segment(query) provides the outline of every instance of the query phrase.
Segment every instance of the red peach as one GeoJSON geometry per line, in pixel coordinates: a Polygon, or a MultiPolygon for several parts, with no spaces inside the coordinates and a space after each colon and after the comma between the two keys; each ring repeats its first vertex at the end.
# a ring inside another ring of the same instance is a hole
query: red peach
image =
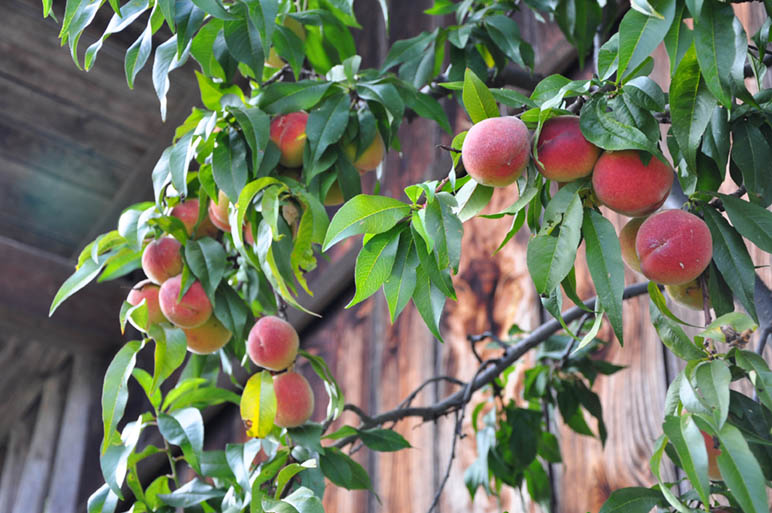
{"type": "Polygon", "coordinates": [[[356,158],[356,144],[352,143],[345,146],[344,151],[345,155],[352,163],[355,168],[362,174],[376,169],[383,159],[385,150],[384,142],[379,133],[376,132],[374,139],[358,158],[356,158]]]}
{"type": "Polygon", "coordinates": [[[651,157],[647,165],[643,164],[638,151],[632,150],[623,151],[606,151],[598,159],[594,167],[592,182],[595,193],[600,202],[616,212],[632,217],[645,216],[655,211],[662,205],[669,194],[674,180],[674,173],[672,169],[655,157],[651,157]]]}
{"type": "Polygon", "coordinates": [[[226,345],[231,338],[232,333],[212,314],[207,321],[200,326],[195,328],[183,329],[186,336],[188,350],[196,354],[210,354],[215,352],[226,345]]]}
{"type": "Polygon", "coordinates": [[[216,202],[210,201],[208,208],[208,213],[210,221],[223,232],[230,232],[230,227],[228,217],[229,211],[229,200],[226,194],[221,189],[218,193],[218,201],[216,202]]]}
{"type": "Polygon", "coordinates": [[[636,236],[641,225],[645,220],[645,218],[632,218],[622,229],[619,233],[619,238],[621,249],[621,254],[624,261],[630,268],[637,272],[641,271],[639,258],[636,252],[635,245],[636,236]]]}
{"type": "Polygon", "coordinates": [[[708,476],[710,480],[716,481],[720,481],[722,480],[717,461],[717,457],[721,454],[718,439],[713,437],[704,431],[700,430],[704,439],[706,449],[708,456],[708,476]]]}
{"type": "Polygon", "coordinates": [[[270,138],[278,147],[281,152],[281,156],[279,161],[281,165],[292,168],[301,167],[303,160],[303,151],[307,137],[305,131],[308,118],[308,114],[304,112],[294,112],[292,113],[278,116],[271,121],[270,126],[270,138]]]}
{"type": "Polygon", "coordinates": [[[277,371],[285,369],[291,365],[295,359],[299,348],[299,339],[297,333],[291,324],[276,316],[267,316],[259,319],[249,332],[246,346],[247,352],[254,363],[259,366],[267,369],[277,371]]]}
{"type": "Polygon", "coordinates": [[[178,298],[181,290],[182,275],[180,274],[165,281],[159,290],[159,299],[161,310],[167,319],[180,328],[194,328],[202,325],[209,319],[212,313],[212,305],[199,281],[195,281],[178,302],[178,298]]]}
{"type": "Polygon", "coordinates": [[[274,422],[276,426],[288,428],[300,426],[309,420],[314,411],[314,395],[309,383],[304,376],[293,371],[289,371],[273,377],[273,384],[277,402],[276,416],[274,422]]]}
{"type": "Polygon", "coordinates": [[[144,250],[141,261],[143,270],[148,278],[153,282],[159,285],[163,283],[169,278],[181,273],[183,265],[181,251],[181,244],[174,238],[170,236],[165,236],[149,243],[144,250]]]}
{"type": "Polygon", "coordinates": [[[712,258],[712,240],[710,232],[704,221],[693,214],[680,210],[666,210],[650,216],[640,227],[636,239],[636,250],[640,260],[641,272],[649,279],[665,285],[681,284],[694,280],[706,269],[712,258]]]}
{"type": "Polygon", "coordinates": [[[600,154],[600,149],[585,139],[580,129],[578,116],[559,116],[550,119],[544,124],[538,140],[537,147],[538,157],[537,168],[543,176],[551,180],[562,182],[568,182],[590,175],[600,154]]]}
{"type": "Polygon", "coordinates": [[[166,320],[160,309],[159,300],[158,296],[160,287],[150,280],[143,280],[135,285],[129,293],[127,298],[127,302],[134,306],[138,305],[144,298],[148,313],[148,319],[145,326],[138,326],[130,316],[128,321],[141,331],[147,331],[151,325],[159,323],[166,320]]]}
{"type": "Polygon", "coordinates": [[[503,187],[514,183],[524,170],[529,160],[529,136],[528,131],[524,123],[516,117],[507,117],[489,118],[475,124],[468,132],[462,146],[462,158],[464,167],[470,175],[479,183],[490,186],[503,187]]]}
{"type": "Polygon", "coordinates": [[[173,208],[170,215],[181,220],[185,226],[188,235],[196,239],[201,237],[208,236],[213,238],[217,236],[218,230],[212,223],[207,215],[203,216],[194,234],[193,230],[198,220],[199,214],[199,203],[198,199],[193,198],[184,201],[173,208]]]}

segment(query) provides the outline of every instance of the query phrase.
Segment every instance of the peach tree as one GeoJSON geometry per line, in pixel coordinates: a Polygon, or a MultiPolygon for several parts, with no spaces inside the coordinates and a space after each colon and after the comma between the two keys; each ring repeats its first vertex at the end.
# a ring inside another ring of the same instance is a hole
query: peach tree
{"type": "MultiPolygon", "coordinates": [[[[476,437],[478,458],[464,473],[469,493],[497,494],[505,486],[523,489],[547,511],[552,493],[545,466],[561,461],[559,443],[544,421],[543,408],[556,411],[574,432],[606,439],[599,397],[591,390],[595,378],[621,369],[593,356],[604,318],[623,344],[622,302],[629,297],[649,294],[651,328],[685,366],[668,387],[663,426],[650,462],[656,485],[615,490],[600,512],[697,511],[768,512],[767,488],[772,476],[772,373],[761,355],[770,331],[770,294],[756,276],[747,244],[772,253],[772,179],[772,90],[764,87],[772,22],[766,16],[757,33],[747,34],[729,3],[712,0],[633,0],[627,12],[618,3],[592,0],[439,0],[427,11],[448,24],[392,44],[380,69],[363,69],[350,29],[359,27],[351,0],[108,0],[67,0],[59,33],[77,65],[92,68],[105,39],[137,23],[143,31],[125,54],[128,87],[152,59],[152,79],[164,118],[171,71],[193,63],[202,98],[152,169],[153,198],[125,209],[116,228],[84,247],[75,271],[55,296],[50,312],[93,279],[112,280],[142,268],[149,279],[135,286],[117,316],[122,326],[130,321],[143,335],[118,350],[103,379],[100,461],[105,484],[89,498],[88,513],[112,513],[120,503],[130,511],[321,512],[325,485],[372,490],[369,475],[346,451],[359,443],[376,452],[408,448],[406,439],[384,426],[411,416],[431,420],[453,415],[456,427],[451,456],[468,412],[476,437]],[[354,273],[356,292],[349,307],[382,290],[393,322],[411,301],[434,336],[442,341],[440,318],[447,299],[456,300],[453,278],[461,263],[464,223],[481,214],[497,187],[516,183],[520,195],[510,207],[484,216],[512,219],[502,247],[520,230],[528,230],[527,268],[551,320],[527,333],[513,326],[504,338],[492,333],[470,334],[472,344],[488,339],[501,349],[497,358],[483,361],[470,381],[444,376],[461,388],[433,405],[412,406],[413,395],[397,409],[372,414],[346,402],[324,359],[298,349],[297,334],[285,322],[287,308],[305,309],[298,297],[321,254],[349,237],[361,242],[354,273]],[[405,187],[403,197],[388,197],[363,188],[361,175],[380,166],[386,148],[400,150],[399,127],[417,116],[433,120],[450,135],[447,176],[405,187]],[[549,75],[525,95],[509,87],[512,71],[533,68],[535,50],[521,35],[513,15],[522,9],[557,23],[565,38],[592,67],[591,79],[549,75]],[[203,410],[227,402],[239,405],[250,441],[205,451],[203,410]],[[325,384],[327,412],[322,424],[308,421],[315,397],[293,369],[296,356],[306,360],[325,384]],[[668,307],[661,286],[670,297],[704,311],[704,321],[691,337],[668,307]],[[575,257],[583,241],[596,298],[583,302],[576,293],[575,257]],[[102,37],[79,53],[80,37],[102,7],[115,12],[102,37]],[[501,396],[515,362],[534,351],[518,398],[501,396]],[[651,78],[654,50],[664,42],[672,85],[665,91],[651,78]],[[474,126],[468,132],[454,133],[441,102],[460,101],[474,126]],[[170,473],[142,483],[137,469],[154,453],[168,456],[170,473]],[[125,419],[129,380],[137,381],[150,406],[137,419],[125,419]],[[664,482],[660,467],[665,456],[680,469],[683,482],[664,482]],[[611,210],[634,218],[619,235],[604,214],[611,210]],[[643,273],[647,280],[624,288],[624,262],[643,273]],[[357,425],[330,426],[346,408],[360,417],[357,425]],[[158,432],[160,445],[139,443],[145,430],[158,432]],[[729,388],[733,382],[748,382],[754,397],[729,388]],[[139,352],[152,352],[153,366],[136,365],[139,352]],[[478,390],[489,391],[478,405],[469,405],[478,390]],[[588,427],[586,415],[597,418],[597,434],[588,427]],[[330,218],[324,205],[341,204],[330,218]],[[563,309],[564,295],[578,306],[563,309]],[[669,197],[672,207],[656,213],[669,197]]],[[[52,15],[52,0],[43,0],[43,16],[52,15]]],[[[388,3],[378,0],[388,26],[388,3]]]]}

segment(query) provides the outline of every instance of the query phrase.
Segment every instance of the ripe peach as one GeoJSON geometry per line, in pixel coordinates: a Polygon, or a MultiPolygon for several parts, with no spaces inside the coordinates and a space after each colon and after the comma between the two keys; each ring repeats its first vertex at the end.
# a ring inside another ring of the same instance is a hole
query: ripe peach
{"type": "Polygon", "coordinates": [[[166,320],[160,309],[159,300],[158,296],[160,287],[150,280],[143,280],[134,286],[128,295],[127,300],[131,305],[136,306],[144,299],[146,303],[148,314],[148,319],[145,326],[138,326],[130,316],[128,321],[141,331],[147,331],[152,324],[156,324],[166,320]]]}
{"type": "Polygon", "coordinates": [[[267,369],[277,371],[285,369],[291,365],[295,359],[299,348],[299,339],[297,333],[291,324],[276,316],[267,316],[259,319],[249,332],[246,346],[247,352],[254,363],[259,366],[267,369]]]}
{"type": "Polygon", "coordinates": [[[204,215],[194,234],[193,230],[198,220],[199,210],[199,203],[198,199],[193,198],[184,201],[173,208],[171,212],[172,217],[176,217],[182,221],[186,228],[188,235],[196,239],[206,236],[214,238],[218,233],[218,229],[213,225],[208,216],[204,215]]]}
{"type": "Polygon", "coordinates": [[[669,194],[674,178],[674,173],[672,169],[655,157],[651,157],[647,165],[643,164],[638,151],[632,150],[623,151],[606,151],[598,159],[594,167],[592,182],[595,193],[600,202],[616,212],[632,217],[645,216],[655,211],[662,205],[669,194]]]}
{"type": "Polygon", "coordinates": [[[703,310],[703,295],[702,288],[698,280],[693,280],[683,284],[673,285],[666,285],[665,290],[674,301],[680,304],[695,310],[703,310]]]}
{"type": "Polygon", "coordinates": [[[143,270],[148,278],[153,282],[159,285],[163,283],[169,278],[181,273],[183,267],[181,251],[181,244],[174,238],[170,236],[165,236],[149,243],[144,250],[141,261],[143,270]]]}
{"type": "Polygon", "coordinates": [[[289,371],[273,377],[274,392],[276,396],[277,404],[276,416],[274,422],[276,426],[288,428],[300,426],[310,419],[314,409],[314,397],[313,392],[306,378],[294,371],[289,371]]]}
{"type": "Polygon", "coordinates": [[[641,271],[639,258],[636,252],[635,245],[636,236],[641,225],[645,220],[645,218],[632,218],[622,229],[619,233],[619,238],[621,249],[621,254],[624,261],[630,268],[637,272],[641,271]]]}
{"type": "Polygon", "coordinates": [[[218,198],[217,202],[210,201],[208,208],[208,213],[210,221],[218,228],[222,231],[226,232],[230,232],[230,227],[228,217],[229,211],[229,200],[226,194],[221,189],[218,193],[218,198]]]}
{"type": "Polygon", "coordinates": [[[344,152],[346,156],[352,163],[355,168],[362,174],[376,169],[383,159],[385,151],[385,146],[380,134],[376,132],[374,139],[358,158],[356,158],[356,146],[353,142],[344,147],[344,152]]]}
{"type": "Polygon", "coordinates": [[[710,263],[712,256],[712,239],[709,229],[702,219],[690,213],[680,210],[666,210],[650,216],[640,227],[636,239],[636,250],[640,260],[641,272],[648,278],[656,282],[666,285],[682,284],[696,279],[710,263]]]}
{"type": "Polygon", "coordinates": [[[253,228],[251,223],[246,223],[244,227],[244,231],[243,238],[244,242],[250,246],[254,245],[255,240],[254,242],[253,228]]]}
{"type": "Polygon", "coordinates": [[[292,113],[278,116],[271,121],[270,126],[270,138],[278,147],[281,152],[281,156],[279,161],[281,165],[292,168],[301,167],[303,160],[303,151],[307,137],[305,131],[308,118],[308,114],[304,112],[294,112],[292,113]]]}
{"type": "Polygon", "coordinates": [[[708,476],[710,480],[717,481],[722,480],[717,461],[717,456],[721,454],[718,439],[713,437],[704,431],[701,430],[705,443],[706,450],[708,455],[708,476]]]}
{"type": "Polygon", "coordinates": [[[195,328],[200,326],[208,320],[212,313],[212,306],[200,282],[195,281],[178,303],[178,299],[181,289],[182,275],[180,274],[165,281],[159,290],[159,299],[161,310],[167,319],[180,328],[195,328]]]}
{"type": "Polygon", "coordinates": [[[183,329],[187,339],[187,344],[188,350],[196,354],[210,354],[215,352],[226,345],[231,338],[232,333],[212,314],[207,321],[200,326],[195,328],[183,329]]]}
{"type": "Polygon", "coordinates": [[[544,124],[537,143],[537,149],[538,155],[537,168],[545,178],[560,182],[568,182],[590,175],[601,151],[600,149],[585,139],[580,129],[578,116],[559,116],[550,119],[544,124]]]}
{"type": "Polygon", "coordinates": [[[507,117],[489,118],[475,124],[468,132],[462,146],[462,158],[465,169],[479,183],[491,186],[502,187],[512,184],[521,175],[529,160],[529,135],[525,124],[519,119],[512,116],[507,117]]]}

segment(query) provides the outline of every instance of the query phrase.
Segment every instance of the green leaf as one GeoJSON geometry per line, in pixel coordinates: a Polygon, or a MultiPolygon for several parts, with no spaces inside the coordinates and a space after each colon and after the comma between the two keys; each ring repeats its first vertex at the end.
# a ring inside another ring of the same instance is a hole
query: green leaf
{"type": "MultiPolygon", "coordinates": [[[[152,48],[152,28],[149,20],[146,28],[128,49],[125,56],[124,66],[127,83],[131,90],[134,86],[134,81],[137,74],[146,64],[150,55],[152,48]]],[[[91,67],[93,60],[89,62],[89,56],[87,52],[85,66],[87,70],[91,67]]],[[[148,4],[146,0],[140,0],[140,3],[148,4]]],[[[92,59],[96,57],[96,52],[93,53],[92,59]]],[[[96,42],[92,47],[97,44],[96,42]]]]}
{"type": "Polygon", "coordinates": [[[488,34],[496,46],[514,63],[524,68],[533,66],[533,58],[529,59],[527,52],[524,57],[521,47],[524,43],[521,38],[517,23],[513,19],[501,14],[484,17],[484,21],[488,34]]]}
{"type": "Polygon", "coordinates": [[[317,104],[332,85],[330,82],[319,82],[307,80],[295,82],[278,82],[261,89],[257,97],[257,104],[262,110],[271,115],[284,114],[301,110],[309,110],[317,104]]]}
{"type": "Polygon", "coordinates": [[[690,17],[685,4],[679,2],[676,6],[676,12],[674,21],[664,39],[664,44],[670,60],[670,73],[672,75],[689,47],[691,47],[693,40],[693,32],[683,21],[685,17],[690,17]]]}
{"type": "Polygon", "coordinates": [[[660,112],[665,109],[666,101],[664,93],[658,84],[648,77],[637,77],[627,82],[623,88],[625,95],[631,99],[638,106],[648,110],[660,112]]]}
{"type": "Polygon", "coordinates": [[[321,378],[330,399],[327,408],[327,420],[334,420],[342,413],[345,403],[343,392],[323,358],[311,354],[301,349],[298,353],[308,360],[316,374],[321,378]]]}
{"type": "Polygon", "coordinates": [[[340,449],[333,447],[329,447],[325,451],[319,458],[321,471],[332,483],[350,490],[361,489],[367,489],[372,490],[372,486],[368,475],[364,468],[358,463],[345,454],[340,449]]]}
{"type": "Polygon", "coordinates": [[[649,305],[649,309],[651,321],[664,345],[676,356],[684,360],[696,360],[705,358],[707,355],[702,349],[696,346],[686,334],[681,327],[663,315],[654,301],[650,299],[649,305]]]}
{"type": "Polygon", "coordinates": [[[763,358],[754,352],[742,350],[738,350],[735,354],[737,365],[749,373],[749,379],[754,385],[760,399],[767,408],[772,408],[772,372],[763,358]]]}
{"type": "Polygon", "coordinates": [[[446,133],[451,134],[452,130],[446,113],[441,104],[433,97],[419,91],[407,95],[406,101],[407,107],[411,108],[415,113],[424,118],[430,119],[436,122],[446,133]]]}
{"type": "Polygon", "coordinates": [[[316,467],[316,460],[310,459],[302,464],[292,463],[281,469],[278,474],[276,480],[276,491],[274,495],[274,499],[278,500],[281,496],[286,486],[293,477],[302,471],[307,469],[316,467]]]}
{"type": "Polygon", "coordinates": [[[608,498],[599,511],[599,513],[649,513],[656,506],[664,506],[665,502],[662,493],[656,489],[640,487],[629,487],[616,490],[611,493],[608,498]]]}
{"type": "Polygon", "coordinates": [[[337,94],[326,99],[319,108],[311,112],[308,118],[306,129],[308,137],[305,152],[311,158],[307,161],[304,154],[304,167],[307,173],[306,178],[307,182],[327,167],[318,166],[323,154],[328,147],[339,140],[344,134],[349,118],[349,97],[344,94],[337,94]]]}
{"type": "Polygon", "coordinates": [[[653,142],[637,127],[620,122],[612,113],[607,112],[607,99],[602,96],[589,100],[582,108],[580,120],[580,126],[582,133],[588,141],[606,150],[613,150],[636,149],[648,152],[664,160],[655,142],[653,142]]]}
{"type": "Polygon", "coordinates": [[[391,273],[383,285],[383,289],[387,302],[392,323],[405,307],[412,296],[416,285],[416,270],[418,266],[418,258],[411,233],[403,230],[400,235],[398,247],[391,273]]]}
{"type": "MultiPolygon", "coordinates": [[[[545,233],[544,229],[535,237],[529,241],[527,249],[527,262],[528,268],[537,290],[541,295],[555,289],[568,274],[573,266],[581,236],[581,228],[583,216],[583,211],[580,196],[565,188],[552,199],[550,206],[564,191],[568,191],[570,200],[561,214],[562,219],[554,220],[553,229],[559,230],[557,236],[545,233]]],[[[545,222],[549,218],[545,212],[545,222]]]]}
{"type": "Polygon", "coordinates": [[[690,481],[697,491],[704,504],[709,504],[710,485],[708,477],[708,457],[702,434],[692,419],[691,415],[686,414],[682,417],[672,416],[666,416],[663,426],[663,431],[673,445],[678,455],[681,465],[690,481]]]}
{"type": "Polygon", "coordinates": [[[235,106],[227,108],[234,116],[250,149],[252,161],[252,169],[255,170],[259,169],[269,140],[270,128],[270,118],[258,108],[249,108],[245,106],[235,106]]]}
{"type": "Polygon", "coordinates": [[[165,42],[158,46],[155,53],[152,74],[154,88],[159,101],[162,120],[166,120],[167,101],[166,97],[169,90],[170,85],[168,73],[181,66],[186,62],[189,55],[189,47],[185,47],[179,56],[177,53],[177,42],[179,32],[165,42]]]}
{"type": "Polygon", "coordinates": [[[121,348],[112,360],[105,373],[101,402],[104,433],[101,450],[102,454],[106,451],[117,426],[123,415],[128,398],[127,383],[136,362],[136,354],[143,346],[140,341],[129,341],[121,348]]]}
{"type": "Polygon", "coordinates": [[[177,508],[189,508],[210,499],[223,497],[225,493],[224,489],[216,488],[196,478],[192,480],[180,487],[170,494],[158,494],[158,498],[165,504],[177,508]]]}
{"type": "Polygon", "coordinates": [[[236,247],[239,248],[243,247],[243,228],[247,211],[250,208],[252,201],[257,194],[268,186],[275,185],[285,187],[287,186],[274,177],[262,177],[248,183],[241,191],[238,196],[238,208],[236,214],[236,222],[231,222],[231,233],[236,247]]]}
{"type": "Polygon", "coordinates": [[[129,456],[133,453],[135,449],[144,426],[140,419],[136,421],[126,424],[120,437],[114,432],[113,439],[106,449],[100,456],[100,465],[105,481],[116,495],[122,498],[121,487],[124,483],[127,471],[129,456]]]}
{"type": "Polygon", "coordinates": [[[214,300],[216,291],[229,265],[227,260],[228,256],[220,243],[208,237],[196,240],[189,240],[185,247],[185,258],[187,263],[194,275],[198,278],[207,294],[210,299],[214,300]]]}
{"type": "Polygon", "coordinates": [[[366,233],[375,234],[384,232],[389,230],[410,213],[410,206],[391,197],[360,194],[356,196],[342,206],[335,215],[329,225],[322,248],[324,252],[338,242],[350,236],[366,233]]]}
{"type": "Polygon", "coordinates": [[[732,107],[732,94],[733,84],[738,80],[742,80],[742,66],[739,77],[733,64],[737,53],[741,53],[744,63],[747,45],[744,32],[741,38],[745,46],[738,47],[736,43],[734,23],[739,24],[730,5],[710,2],[704,2],[699,15],[694,17],[694,43],[696,50],[696,57],[699,62],[699,66],[708,88],[721,104],[728,109],[732,107]]]}
{"type": "Polygon", "coordinates": [[[264,62],[266,57],[263,43],[261,40],[260,34],[250,18],[246,18],[234,19],[225,21],[224,26],[224,36],[227,47],[232,56],[240,62],[247,65],[253,72],[256,79],[262,78],[264,62]]]}
{"type": "Polygon", "coordinates": [[[717,104],[716,99],[708,90],[700,74],[695,47],[691,46],[685,54],[675,72],[670,92],[670,99],[672,126],[672,130],[691,173],[696,175],[697,169],[697,149],[717,104]]]}
{"type": "Polygon", "coordinates": [[[479,184],[471,179],[456,193],[456,199],[458,203],[457,213],[459,220],[463,223],[474,217],[488,205],[493,195],[494,188],[479,184]]]}
{"type": "Polygon", "coordinates": [[[225,20],[233,20],[237,18],[227,11],[219,0],[190,0],[198,7],[208,14],[212,15],[213,17],[225,20]]]}
{"type": "Polygon", "coordinates": [[[91,282],[101,271],[107,261],[114,253],[110,252],[98,256],[95,262],[93,258],[85,261],[61,286],[57,292],[52,302],[49,312],[49,317],[53,314],[58,307],[68,298],[91,282]]]}
{"type": "Polygon", "coordinates": [[[169,414],[160,413],[157,420],[159,430],[164,438],[170,443],[180,447],[186,460],[196,472],[200,472],[200,457],[203,449],[204,431],[203,419],[200,412],[197,408],[186,408],[169,414]]]}
{"type": "Polygon", "coordinates": [[[603,19],[603,14],[600,3],[595,0],[567,0],[558,3],[555,10],[555,18],[566,39],[578,50],[580,67],[584,68],[584,59],[592,46],[593,38],[603,19]]]}
{"type": "Polygon", "coordinates": [[[663,315],[679,324],[687,325],[693,327],[698,328],[699,326],[691,324],[681,319],[674,314],[672,312],[667,306],[667,300],[662,292],[656,282],[650,281],[647,287],[650,299],[653,303],[663,315]]]}
{"type": "Polygon", "coordinates": [[[155,341],[154,364],[154,372],[149,394],[152,395],[160,386],[184,361],[187,351],[187,345],[184,332],[180,328],[157,325],[152,325],[150,332],[155,341]]]}
{"type": "Polygon", "coordinates": [[[599,213],[593,210],[586,210],[581,230],[585,237],[587,262],[600,304],[607,315],[617,337],[623,343],[622,300],[624,288],[624,266],[621,256],[620,244],[613,225],[599,213]]]}
{"type": "Polygon", "coordinates": [[[243,391],[240,405],[241,417],[247,429],[246,435],[250,437],[263,438],[268,435],[273,427],[276,413],[276,397],[273,387],[273,381],[269,371],[263,371],[250,377],[243,391]]]}
{"type": "Polygon", "coordinates": [[[104,484],[88,498],[87,505],[87,513],[114,513],[115,509],[116,509],[119,498],[111,489],[108,484],[104,484]]]}
{"type": "Polygon", "coordinates": [[[439,322],[446,299],[445,295],[432,281],[428,273],[421,264],[416,270],[415,287],[412,298],[416,308],[429,329],[438,340],[443,341],[440,331],[439,322]]]}
{"type": "Polygon", "coordinates": [[[644,14],[633,9],[627,12],[620,23],[619,32],[619,70],[617,83],[624,77],[627,70],[635,70],[650,55],[663,40],[674,20],[676,0],[653,0],[653,7],[660,16],[655,16],[644,14]]]}
{"type": "Polygon", "coordinates": [[[768,140],[759,128],[751,122],[741,121],[732,125],[733,146],[731,154],[732,162],[741,170],[743,182],[749,192],[749,199],[765,207],[772,205],[772,188],[768,177],[769,164],[772,159],[772,148],[768,140]]]}
{"type": "Polygon", "coordinates": [[[357,257],[354,274],[356,289],[355,295],[345,307],[348,308],[362,301],[375,293],[390,276],[395,261],[401,233],[407,226],[394,226],[390,231],[375,235],[366,242],[357,257]]]}
{"type": "Polygon", "coordinates": [[[722,451],[717,457],[717,461],[721,475],[732,494],[744,512],[751,513],[768,513],[769,507],[766,492],[766,486],[762,470],[739,430],[727,422],[718,433],[722,451]]]}
{"type": "Polygon", "coordinates": [[[296,509],[298,513],[324,513],[322,502],[314,493],[311,489],[301,486],[294,491],[282,500],[285,503],[289,504],[296,509]]]}
{"type": "Polygon", "coordinates": [[[380,452],[392,452],[411,447],[410,443],[400,434],[390,429],[371,429],[369,430],[357,430],[359,437],[366,446],[371,449],[380,452]]]}
{"type": "Polygon", "coordinates": [[[713,360],[708,362],[704,362],[698,365],[695,370],[693,384],[698,397],[704,405],[708,407],[712,414],[715,428],[720,429],[726,420],[728,414],[729,404],[729,384],[731,381],[731,374],[727,365],[723,360],[713,360]]]}
{"type": "Polygon", "coordinates": [[[713,243],[713,261],[722,275],[733,277],[727,283],[734,294],[754,320],[758,322],[758,317],[756,313],[754,300],[755,272],[753,264],[742,237],[730,226],[724,218],[711,207],[702,208],[704,219],[710,230],[713,243]]]}
{"type": "Polygon", "coordinates": [[[493,96],[485,85],[471,69],[466,69],[464,76],[464,83],[462,96],[464,107],[473,123],[477,123],[485,119],[500,116],[500,112],[493,96]]]}

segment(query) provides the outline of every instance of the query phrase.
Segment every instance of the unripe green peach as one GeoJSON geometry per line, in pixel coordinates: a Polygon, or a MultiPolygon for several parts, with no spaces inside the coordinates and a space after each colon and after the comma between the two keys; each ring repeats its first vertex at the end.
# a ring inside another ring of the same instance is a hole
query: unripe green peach
{"type": "Polygon", "coordinates": [[[538,159],[537,168],[545,178],[560,182],[568,182],[590,175],[601,151],[599,148],[585,139],[580,129],[578,116],[560,116],[550,119],[544,123],[537,144],[538,159]]]}
{"type": "Polygon", "coordinates": [[[507,117],[489,118],[477,123],[468,131],[462,146],[462,156],[463,164],[469,175],[479,183],[490,186],[503,187],[514,183],[522,173],[528,163],[530,146],[528,130],[523,122],[516,117],[507,117]]]}
{"type": "Polygon", "coordinates": [[[385,146],[380,134],[376,132],[374,139],[362,153],[357,159],[356,157],[356,150],[357,146],[353,143],[347,144],[344,148],[344,152],[346,156],[352,163],[354,167],[358,170],[360,174],[375,170],[383,159],[385,151],[385,146]]]}
{"type": "Polygon", "coordinates": [[[194,234],[193,231],[199,216],[199,200],[194,198],[188,199],[179,204],[172,209],[171,215],[181,220],[185,226],[188,235],[196,239],[206,236],[214,238],[218,235],[218,230],[212,223],[207,215],[204,215],[194,234]]]}
{"type": "Polygon", "coordinates": [[[328,190],[324,200],[324,206],[335,206],[343,203],[344,197],[339,183],[336,179],[328,190]]]}
{"type": "Polygon", "coordinates": [[[286,428],[297,427],[308,421],[313,413],[314,407],[314,395],[309,383],[300,373],[290,371],[274,376],[273,383],[277,403],[276,416],[274,422],[277,426],[286,428]]]}
{"type": "Polygon", "coordinates": [[[655,211],[662,205],[669,194],[674,180],[674,173],[672,169],[655,157],[651,157],[645,166],[638,151],[632,150],[605,151],[595,163],[592,179],[593,188],[598,199],[602,204],[619,213],[632,217],[645,216],[655,211]]]}
{"type": "Polygon", "coordinates": [[[172,323],[181,328],[195,328],[204,324],[212,314],[212,305],[199,281],[195,281],[178,302],[178,298],[181,290],[182,275],[180,274],[165,281],[159,290],[159,303],[164,316],[172,323]]]}
{"type": "Polygon", "coordinates": [[[673,300],[680,304],[695,310],[703,310],[703,297],[704,299],[702,288],[698,280],[693,280],[683,284],[671,285],[666,285],[665,290],[673,300]]]}
{"type": "Polygon", "coordinates": [[[138,305],[144,299],[146,303],[148,318],[145,326],[138,326],[130,316],[128,321],[138,329],[146,332],[151,325],[159,323],[166,320],[160,309],[159,300],[159,286],[150,280],[143,280],[135,285],[129,293],[127,298],[127,302],[134,306],[138,305]]]}
{"type": "Polygon", "coordinates": [[[630,268],[637,272],[641,271],[639,259],[635,247],[635,242],[637,234],[641,224],[645,221],[645,218],[633,218],[623,227],[619,234],[619,238],[621,250],[621,254],[624,261],[630,268]]]}
{"type": "Polygon", "coordinates": [[[641,265],[641,272],[649,279],[665,285],[682,284],[694,280],[706,269],[712,258],[712,240],[710,232],[704,221],[693,214],[680,210],[665,210],[651,216],[643,222],[638,231],[636,239],[636,249],[641,265]]]}
{"type": "Polygon", "coordinates": [[[186,336],[188,350],[196,354],[210,354],[215,352],[226,345],[231,338],[232,333],[212,314],[207,321],[200,326],[193,328],[183,329],[186,336]]]}
{"type": "Polygon", "coordinates": [[[276,316],[267,316],[259,319],[252,328],[249,333],[246,345],[247,352],[253,362],[259,366],[271,370],[278,371],[288,368],[294,361],[297,355],[299,344],[298,334],[291,324],[276,316]]]}
{"type": "Polygon", "coordinates": [[[150,242],[145,248],[142,255],[141,264],[144,272],[151,281],[159,285],[163,283],[169,278],[181,273],[183,266],[181,250],[181,244],[174,238],[170,236],[165,236],[150,242]]]}
{"type": "Polygon", "coordinates": [[[209,218],[213,225],[224,232],[230,232],[230,227],[228,217],[229,200],[226,194],[221,189],[218,193],[218,200],[216,203],[212,201],[209,202],[208,211],[209,218]]]}
{"type": "Polygon", "coordinates": [[[304,112],[294,112],[289,114],[277,116],[270,122],[270,138],[277,146],[281,153],[279,161],[281,165],[292,168],[301,167],[303,160],[303,152],[307,138],[305,130],[308,119],[308,114],[304,112]]]}
{"type": "MultiPolygon", "coordinates": [[[[306,31],[302,24],[289,16],[284,16],[282,24],[293,32],[301,41],[305,42],[306,38],[306,31]]],[[[273,46],[272,46],[270,50],[268,59],[266,59],[265,63],[272,68],[280,68],[284,66],[285,62],[278,54],[273,46]]]]}

